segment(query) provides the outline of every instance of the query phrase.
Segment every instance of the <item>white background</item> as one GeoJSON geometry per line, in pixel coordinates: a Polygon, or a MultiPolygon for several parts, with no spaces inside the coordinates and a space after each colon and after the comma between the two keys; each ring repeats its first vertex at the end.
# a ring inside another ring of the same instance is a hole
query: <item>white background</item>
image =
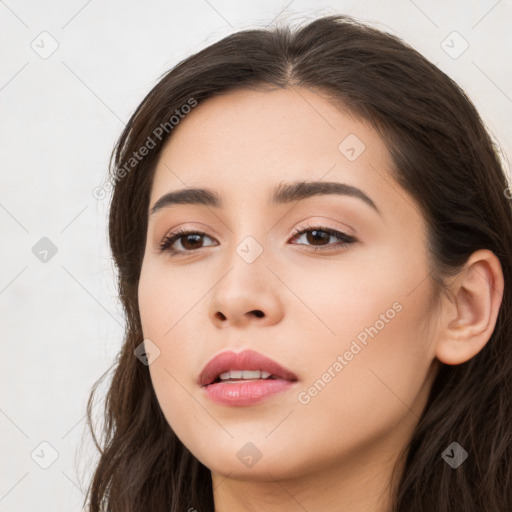
{"type": "Polygon", "coordinates": [[[295,23],[325,14],[342,13],[352,15],[402,37],[455,80],[465,89],[510,160],[512,153],[512,30],[512,2],[508,0],[455,1],[391,0],[313,2],[296,0],[274,1],[194,0],[186,2],[99,0],[48,1],[8,0],[0,2],[2,59],[0,75],[1,157],[0,219],[2,242],[0,284],[1,328],[0,426],[1,430],[0,512],[79,511],[95,455],[87,436],[81,453],[77,451],[85,428],[85,407],[91,386],[111,364],[122,342],[123,322],[107,240],[107,211],[109,196],[101,201],[92,196],[93,189],[104,182],[110,151],[130,115],[161,74],[187,56],[237,30],[287,22],[295,23]],[[31,250],[42,237],[48,237],[58,250],[46,263],[39,260],[31,250]],[[53,449],[59,456],[47,470],[39,466],[52,462],[53,449]],[[455,59],[453,53],[462,50],[467,41],[468,49],[455,59]],[[453,46],[451,57],[442,45],[453,46]],[[48,57],[53,44],[59,47],[48,57]]]}

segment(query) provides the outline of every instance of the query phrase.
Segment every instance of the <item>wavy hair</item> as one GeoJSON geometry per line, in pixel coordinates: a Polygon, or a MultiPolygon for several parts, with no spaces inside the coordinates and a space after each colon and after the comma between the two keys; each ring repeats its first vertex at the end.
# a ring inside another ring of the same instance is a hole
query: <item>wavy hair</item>
{"type": "Polygon", "coordinates": [[[109,175],[113,188],[109,214],[109,240],[117,272],[117,284],[126,320],[123,346],[112,369],[112,380],[105,400],[104,423],[99,437],[94,432],[92,409],[100,379],[92,389],[87,410],[89,427],[100,454],[86,497],[88,511],[130,512],[134,511],[171,512],[214,510],[211,474],[180,441],[166,421],[153,390],[148,368],[134,356],[134,349],[143,341],[137,291],[146,239],[149,199],[157,158],[172,133],[171,117],[192,100],[199,102],[239,89],[306,88],[324,94],[336,105],[375,125],[393,158],[393,178],[416,200],[428,225],[428,247],[432,279],[440,291],[446,290],[447,277],[454,275],[476,249],[489,249],[499,258],[505,278],[504,292],[494,332],[485,347],[465,364],[441,366],[415,430],[403,453],[404,471],[394,475],[399,484],[393,500],[393,512],[492,512],[512,510],[512,210],[507,181],[495,145],[471,101],[453,80],[399,38],[342,15],[318,18],[298,28],[278,27],[240,31],[226,37],[180,62],[163,76],[132,115],[112,152],[109,175]],[[455,439],[469,454],[469,459],[455,470],[443,461],[441,453],[455,439]],[[134,160],[134,154],[147,144],[150,136],[154,145],[143,158],[134,160]]]}

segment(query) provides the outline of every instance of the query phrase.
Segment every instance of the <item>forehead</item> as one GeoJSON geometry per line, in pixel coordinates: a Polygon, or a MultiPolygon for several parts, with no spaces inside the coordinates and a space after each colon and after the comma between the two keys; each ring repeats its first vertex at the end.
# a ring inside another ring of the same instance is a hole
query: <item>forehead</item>
{"type": "Polygon", "coordinates": [[[392,192],[388,184],[392,163],[385,144],[371,125],[334,105],[323,96],[303,88],[289,88],[267,91],[239,90],[206,100],[193,109],[174,129],[159,158],[152,187],[150,205],[170,190],[187,187],[204,187],[218,190],[221,195],[228,197],[260,197],[266,201],[270,192],[278,183],[305,180],[339,181],[362,189],[377,203],[382,201],[382,193],[392,192]]]}

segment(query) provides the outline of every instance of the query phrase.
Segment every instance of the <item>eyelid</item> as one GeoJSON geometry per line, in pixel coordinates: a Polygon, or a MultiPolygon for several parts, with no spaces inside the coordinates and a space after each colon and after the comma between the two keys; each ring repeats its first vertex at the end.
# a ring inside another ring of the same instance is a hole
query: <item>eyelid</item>
{"type": "Polygon", "coordinates": [[[346,224],[341,227],[332,225],[331,222],[340,222],[332,220],[328,217],[318,217],[315,219],[301,222],[297,228],[294,228],[292,235],[304,230],[328,230],[335,231],[342,234],[355,239],[355,230],[346,224]]]}

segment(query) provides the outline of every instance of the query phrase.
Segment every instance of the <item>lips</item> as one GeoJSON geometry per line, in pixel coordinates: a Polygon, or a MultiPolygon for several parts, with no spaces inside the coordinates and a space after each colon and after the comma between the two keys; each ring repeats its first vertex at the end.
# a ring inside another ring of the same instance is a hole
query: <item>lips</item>
{"type": "Polygon", "coordinates": [[[222,352],[209,361],[200,374],[198,383],[202,386],[208,386],[216,381],[223,373],[231,371],[254,371],[258,370],[271,374],[270,379],[280,379],[292,382],[296,381],[297,377],[294,373],[278,364],[277,362],[253,350],[245,350],[238,353],[231,351],[222,352]]]}

